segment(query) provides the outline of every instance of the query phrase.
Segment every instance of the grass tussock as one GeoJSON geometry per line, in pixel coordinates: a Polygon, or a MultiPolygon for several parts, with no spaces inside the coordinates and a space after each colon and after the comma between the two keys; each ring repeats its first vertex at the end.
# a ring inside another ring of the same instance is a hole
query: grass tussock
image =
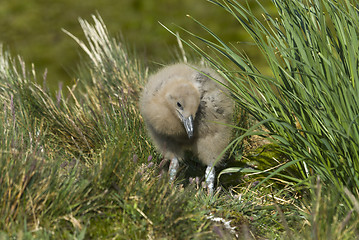
{"type": "MultiPolygon", "coordinates": [[[[214,40],[208,40],[192,33],[192,35],[207,43],[211,49],[228,59],[230,64],[210,55],[189,42],[192,47],[210,61],[230,82],[234,97],[240,105],[251,113],[258,123],[249,129],[245,135],[258,135],[267,136],[277,144],[290,160],[286,166],[294,165],[302,177],[291,180],[301,184],[307,184],[317,175],[327,184],[334,186],[342,195],[348,205],[353,206],[344,193],[344,187],[348,188],[353,194],[357,194],[358,179],[357,122],[358,110],[357,106],[358,50],[358,30],[355,26],[359,19],[357,6],[350,1],[295,1],[272,1],[278,12],[278,17],[274,18],[263,7],[263,19],[259,19],[247,8],[234,1],[211,1],[235,17],[257,44],[272,70],[272,76],[263,75],[251,61],[233,47],[228,45],[207,28],[199,23],[214,40]]],[[[237,139],[243,140],[243,135],[237,139]]]]}
{"type": "MultiPolygon", "coordinates": [[[[277,158],[272,157],[272,168],[245,170],[253,176],[259,176],[259,186],[272,180],[296,187],[304,187],[304,193],[315,191],[310,187],[318,176],[325,190],[330,196],[318,204],[318,208],[311,208],[310,212],[313,216],[311,224],[312,230],[311,237],[317,239],[325,236],[332,239],[353,237],[355,233],[357,214],[354,210],[358,196],[358,136],[357,122],[359,110],[357,101],[358,89],[358,42],[358,30],[357,25],[359,20],[358,7],[355,1],[292,1],[272,0],[278,14],[274,18],[258,0],[257,4],[262,8],[262,18],[257,18],[248,5],[244,6],[235,1],[209,1],[224,9],[228,14],[235,18],[251,37],[272,70],[270,75],[261,72],[251,60],[238,50],[236,44],[226,44],[220,37],[198,21],[194,19],[204,30],[206,37],[184,30],[191,36],[207,44],[212,53],[199,47],[194,40],[184,41],[205,58],[230,82],[233,96],[241,107],[248,111],[256,119],[255,124],[233,142],[243,141],[245,137],[256,135],[276,143],[284,156],[280,162],[277,158]],[[351,231],[345,232],[344,227],[336,227],[328,229],[318,217],[321,210],[329,217],[325,221],[338,226],[340,221],[346,220],[351,227],[343,223],[351,231]],[[332,198],[343,204],[339,207],[331,208],[332,198]],[[273,166],[277,161],[277,168],[273,166]]],[[[226,169],[221,173],[232,173],[243,170],[238,167],[226,169]]],[[[321,195],[313,194],[311,204],[315,205],[315,199],[321,199],[321,195]]]]}

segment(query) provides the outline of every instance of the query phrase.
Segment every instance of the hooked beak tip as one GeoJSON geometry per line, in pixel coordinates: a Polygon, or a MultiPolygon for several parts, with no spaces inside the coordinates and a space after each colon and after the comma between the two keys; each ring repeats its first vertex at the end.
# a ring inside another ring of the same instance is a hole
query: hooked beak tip
{"type": "Polygon", "coordinates": [[[193,133],[191,132],[187,132],[189,140],[190,139],[193,137],[193,133]]]}
{"type": "Polygon", "coordinates": [[[189,139],[191,139],[193,136],[193,118],[194,117],[190,116],[187,118],[183,118],[183,123],[187,134],[189,139]]]}

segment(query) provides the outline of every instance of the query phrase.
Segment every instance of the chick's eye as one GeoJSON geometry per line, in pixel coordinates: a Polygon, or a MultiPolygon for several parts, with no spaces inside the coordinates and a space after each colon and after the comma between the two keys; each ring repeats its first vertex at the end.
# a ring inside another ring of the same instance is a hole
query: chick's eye
{"type": "Polygon", "coordinates": [[[183,109],[182,105],[178,102],[177,103],[177,107],[181,109],[182,110],[183,109]]]}

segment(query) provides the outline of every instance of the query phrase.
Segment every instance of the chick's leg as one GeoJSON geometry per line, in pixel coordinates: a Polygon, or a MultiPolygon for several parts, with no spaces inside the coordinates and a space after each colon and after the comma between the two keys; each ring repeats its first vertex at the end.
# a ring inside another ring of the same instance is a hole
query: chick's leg
{"type": "Polygon", "coordinates": [[[173,157],[171,160],[171,162],[169,168],[169,172],[170,182],[173,182],[176,176],[179,166],[179,162],[177,157],[173,157]]]}
{"type": "Polygon", "coordinates": [[[205,174],[205,180],[207,187],[209,193],[212,194],[213,194],[214,185],[215,175],[215,170],[213,166],[207,166],[205,174]]]}
{"type": "MultiPolygon", "coordinates": [[[[193,149],[202,163],[206,165],[207,167],[205,174],[205,182],[207,186],[209,193],[213,193],[214,188],[215,184],[215,171],[214,166],[219,163],[222,158],[222,153],[228,144],[228,138],[222,135],[226,132],[219,128],[218,132],[202,136],[197,140],[196,144],[193,149]]],[[[220,125],[214,125],[213,127],[220,127],[220,125]]]]}

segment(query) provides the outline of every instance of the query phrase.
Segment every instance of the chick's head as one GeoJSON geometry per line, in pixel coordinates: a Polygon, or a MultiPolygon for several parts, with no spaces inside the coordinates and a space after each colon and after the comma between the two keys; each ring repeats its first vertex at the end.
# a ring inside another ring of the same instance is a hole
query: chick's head
{"type": "Polygon", "coordinates": [[[197,112],[200,102],[200,93],[194,85],[189,82],[183,81],[179,81],[171,84],[166,94],[167,105],[170,109],[179,119],[183,124],[189,138],[193,137],[193,122],[197,112]]]}

